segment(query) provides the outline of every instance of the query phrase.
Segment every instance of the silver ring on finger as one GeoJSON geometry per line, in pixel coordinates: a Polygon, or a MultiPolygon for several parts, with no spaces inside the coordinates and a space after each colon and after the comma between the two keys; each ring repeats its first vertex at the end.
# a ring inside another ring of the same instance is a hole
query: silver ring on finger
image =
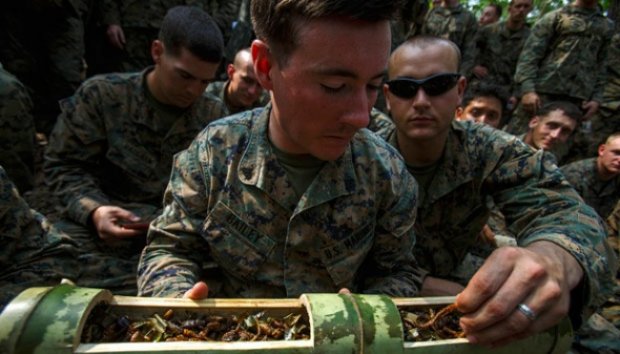
{"type": "Polygon", "coordinates": [[[530,320],[535,320],[537,316],[536,315],[535,313],[530,307],[523,303],[522,303],[517,306],[517,310],[530,320]]]}

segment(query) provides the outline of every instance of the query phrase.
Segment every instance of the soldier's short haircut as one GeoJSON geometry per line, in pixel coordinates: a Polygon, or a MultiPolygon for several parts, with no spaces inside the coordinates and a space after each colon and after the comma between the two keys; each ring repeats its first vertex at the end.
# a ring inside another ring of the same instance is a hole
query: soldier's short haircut
{"type": "Polygon", "coordinates": [[[570,102],[566,101],[553,101],[543,105],[536,115],[543,118],[552,112],[558,110],[562,111],[564,115],[575,121],[579,124],[583,118],[583,114],[581,110],[574,104],[570,102]]]}
{"type": "Polygon", "coordinates": [[[408,47],[419,47],[420,49],[424,49],[436,45],[447,45],[452,49],[455,54],[456,61],[456,65],[457,73],[460,68],[461,60],[461,52],[459,48],[455,43],[450,40],[435,36],[429,35],[418,35],[410,37],[404,42],[394,51],[390,61],[394,58],[394,54],[401,47],[407,46],[408,47]]]}
{"type": "Polygon", "coordinates": [[[509,96],[508,91],[504,88],[492,82],[486,81],[478,81],[471,85],[468,85],[462,101],[462,107],[467,107],[471,101],[479,97],[489,97],[497,99],[501,103],[502,111],[506,109],[509,96]]]}
{"type": "Polygon", "coordinates": [[[176,56],[180,53],[182,48],[186,49],[194,55],[202,60],[213,63],[219,63],[222,59],[224,47],[222,33],[212,17],[201,9],[194,6],[177,6],[169,9],[163,20],[159,35],[159,40],[163,42],[165,49],[167,53],[176,56]]]}
{"type": "Polygon", "coordinates": [[[285,66],[291,53],[300,45],[298,35],[301,25],[310,20],[329,17],[340,17],[373,22],[394,19],[403,5],[403,0],[388,1],[382,0],[259,0],[251,2],[251,14],[253,26],[258,39],[262,40],[267,43],[279,64],[285,66]]]}
{"type": "Polygon", "coordinates": [[[610,143],[614,140],[618,138],[620,138],[620,132],[615,132],[608,136],[606,140],[605,139],[605,144],[609,144],[610,143]]]}

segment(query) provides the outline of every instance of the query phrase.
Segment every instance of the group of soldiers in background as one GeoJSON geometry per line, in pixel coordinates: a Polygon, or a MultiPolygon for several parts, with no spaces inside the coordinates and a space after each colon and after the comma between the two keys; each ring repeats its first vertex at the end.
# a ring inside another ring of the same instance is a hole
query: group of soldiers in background
{"type": "MultiPolygon", "coordinates": [[[[11,201],[12,208],[0,209],[5,225],[21,225],[34,233],[44,234],[45,245],[23,245],[50,259],[46,246],[60,244],[66,233],[74,237],[68,241],[76,258],[98,267],[97,261],[81,259],[115,257],[128,261],[117,269],[105,269],[103,273],[84,268],[81,274],[63,274],[64,278],[79,279],[81,285],[108,287],[119,293],[134,294],[138,244],[127,254],[119,253],[120,246],[103,255],[98,244],[85,255],[82,251],[94,231],[104,233],[105,218],[135,220],[136,224],[153,219],[158,214],[173,155],[186,147],[189,141],[210,121],[268,103],[269,97],[256,80],[248,47],[254,37],[250,20],[250,0],[164,0],[156,1],[28,0],[19,2],[3,2],[0,6],[0,121],[0,166],[0,196],[11,201]],[[158,39],[166,11],[178,5],[196,6],[209,13],[222,34],[221,59],[204,78],[185,66],[188,75],[206,85],[207,97],[191,97],[192,112],[170,109],[179,102],[165,102],[166,93],[146,84],[150,75],[166,80],[166,49],[162,49],[162,62],[155,61],[153,40],[158,39]],[[131,141],[103,127],[122,125],[122,120],[137,119],[150,103],[161,117],[151,135],[135,132],[142,140],[131,141]],[[26,202],[11,188],[10,178],[22,195],[35,187],[48,190],[60,200],[50,207],[36,198],[28,200],[32,207],[61,221],[53,226],[40,214],[28,210],[26,202]],[[127,165],[126,171],[96,170],[101,176],[86,177],[98,162],[115,159],[127,165]],[[44,186],[35,166],[37,144],[47,144],[44,186]],[[91,211],[105,204],[116,204],[120,210],[109,210],[100,225],[90,219],[91,211]],[[142,150],[144,143],[162,147],[156,155],[142,150]],[[110,72],[129,73],[98,76],[80,87],[86,78],[110,72]],[[118,110],[123,114],[102,114],[101,109],[118,110]],[[120,108],[112,96],[125,98],[120,108]],[[25,17],[35,25],[23,26],[25,17]],[[183,123],[171,124],[183,115],[183,123]],[[102,275],[110,284],[97,281],[102,275]],[[134,100],[145,95],[146,101],[134,100]]],[[[527,18],[534,5],[532,0],[511,0],[505,20],[501,20],[501,7],[493,4],[484,9],[480,20],[457,0],[446,0],[430,8],[426,1],[407,1],[398,20],[392,21],[392,49],[419,33],[449,39],[459,47],[461,56],[459,73],[467,78],[469,95],[460,108],[473,116],[496,104],[494,119],[483,122],[516,135],[535,148],[553,151],[567,178],[607,223],[610,236],[618,236],[620,221],[620,139],[615,133],[620,132],[620,27],[602,14],[595,0],[578,0],[529,23],[527,18]],[[476,108],[469,105],[486,100],[491,102],[476,108]],[[550,116],[560,111],[560,118],[550,116]]],[[[379,97],[373,116],[391,115],[385,100],[379,97]]],[[[2,265],[15,251],[7,248],[0,255],[2,265]]],[[[27,287],[35,282],[22,281],[27,287]]],[[[28,280],[28,272],[19,276],[28,280]]]]}

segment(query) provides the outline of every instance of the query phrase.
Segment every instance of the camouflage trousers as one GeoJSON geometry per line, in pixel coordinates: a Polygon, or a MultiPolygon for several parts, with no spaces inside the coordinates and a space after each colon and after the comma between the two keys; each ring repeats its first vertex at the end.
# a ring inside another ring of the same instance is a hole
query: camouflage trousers
{"type": "Polygon", "coordinates": [[[583,159],[597,156],[599,145],[604,143],[608,136],[612,134],[620,131],[620,110],[612,110],[601,106],[598,111],[590,120],[590,127],[589,131],[580,130],[576,133],[573,146],[572,155],[577,156],[577,159],[583,159]]]}
{"type": "Polygon", "coordinates": [[[108,289],[115,294],[133,296],[137,295],[137,285],[136,281],[138,264],[141,251],[145,244],[145,237],[139,237],[135,239],[106,242],[100,238],[94,229],[85,227],[68,220],[62,220],[57,223],[58,228],[68,234],[77,245],[79,252],[77,259],[79,269],[76,284],[83,287],[108,289]]]}

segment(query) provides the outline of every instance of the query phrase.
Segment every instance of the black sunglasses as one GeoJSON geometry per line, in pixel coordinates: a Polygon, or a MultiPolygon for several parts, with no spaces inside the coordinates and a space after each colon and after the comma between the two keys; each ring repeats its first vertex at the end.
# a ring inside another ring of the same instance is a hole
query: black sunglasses
{"type": "Polygon", "coordinates": [[[435,96],[443,94],[454,87],[457,83],[461,75],[457,73],[441,73],[419,80],[402,77],[391,80],[387,82],[388,87],[390,92],[401,98],[408,99],[415,97],[419,88],[423,88],[425,93],[430,96],[435,96]]]}

